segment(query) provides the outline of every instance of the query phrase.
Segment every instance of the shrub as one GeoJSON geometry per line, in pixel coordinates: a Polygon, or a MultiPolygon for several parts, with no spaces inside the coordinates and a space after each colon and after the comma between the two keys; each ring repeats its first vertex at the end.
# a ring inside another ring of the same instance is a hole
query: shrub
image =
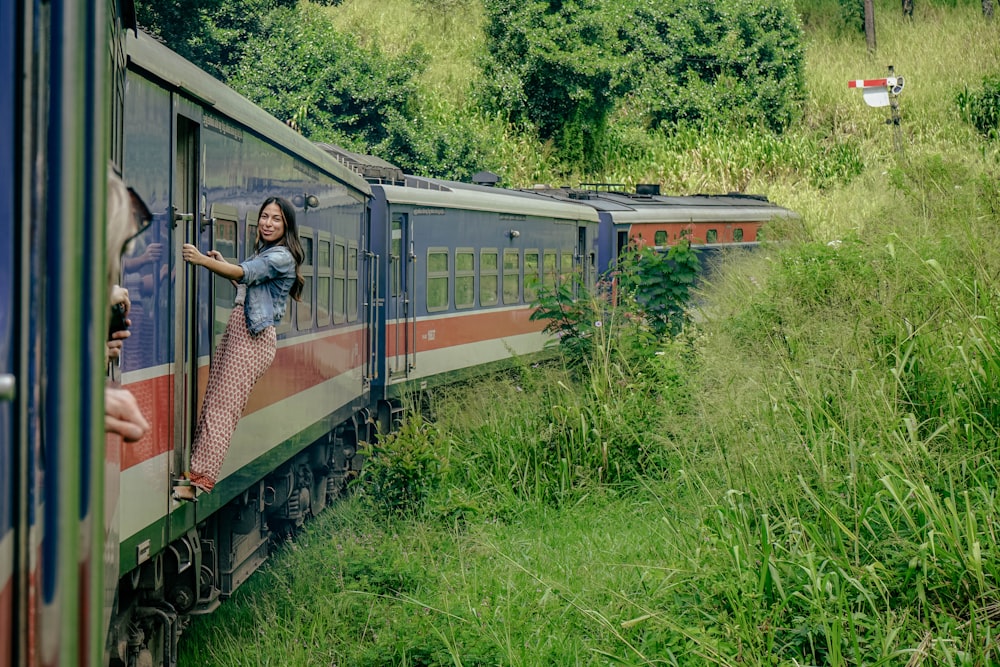
{"type": "Polygon", "coordinates": [[[655,335],[661,338],[678,334],[684,323],[686,306],[690,300],[690,292],[701,269],[700,262],[687,239],[682,239],[665,254],[647,246],[630,253],[619,261],[619,282],[621,299],[634,299],[641,314],[650,325],[655,335]]]}
{"type": "Polygon", "coordinates": [[[957,94],[956,101],[962,119],[972,125],[979,133],[988,138],[994,140],[1000,137],[1000,74],[985,77],[980,88],[976,90],[970,90],[967,86],[957,94]]]}
{"type": "Polygon", "coordinates": [[[424,55],[415,49],[397,58],[390,58],[375,48],[361,49],[351,37],[338,33],[322,9],[304,3],[300,8],[276,10],[269,15],[261,37],[246,45],[246,53],[228,83],[278,118],[292,124],[313,141],[329,141],[363,153],[391,137],[393,124],[410,115],[416,88],[413,79],[424,65],[424,55]]]}
{"type": "Polygon", "coordinates": [[[734,126],[759,126],[778,131],[789,127],[801,114],[800,108],[805,96],[804,71],[805,59],[801,27],[793,3],[786,0],[755,1],[747,0],[723,0],[713,3],[685,0],[675,3],[636,3],[629,18],[622,24],[620,40],[628,60],[628,83],[652,126],[665,128],[678,124],[734,126]]]}
{"type": "Polygon", "coordinates": [[[448,459],[440,450],[441,435],[434,425],[418,415],[410,415],[403,423],[398,431],[383,435],[377,442],[367,445],[369,455],[360,477],[354,484],[362,501],[387,515],[411,515],[420,511],[428,499],[439,486],[446,473],[448,459]]]}
{"type": "Polygon", "coordinates": [[[573,164],[595,157],[604,135],[608,117],[619,93],[619,61],[614,29],[602,4],[596,0],[568,0],[561,2],[542,0],[487,0],[486,43],[488,55],[481,60],[484,78],[479,94],[486,111],[505,114],[508,122],[533,128],[542,141],[552,141],[557,151],[573,164]]]}

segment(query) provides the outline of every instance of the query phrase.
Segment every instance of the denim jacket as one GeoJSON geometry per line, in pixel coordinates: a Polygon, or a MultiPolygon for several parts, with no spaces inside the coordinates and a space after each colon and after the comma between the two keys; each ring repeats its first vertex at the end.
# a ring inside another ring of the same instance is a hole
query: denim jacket
{"type": "Polygon", "coordinates": [[[282,245],[275,245],[267,248],[240,264],[245,275],[237,282],[247,285],[245,312],[248,331],[253,335],[257,335],[269,326],[278,326],[286,310],[289,292],[296,276],[296,267],[294,258],[288,248],[282,245]]]}

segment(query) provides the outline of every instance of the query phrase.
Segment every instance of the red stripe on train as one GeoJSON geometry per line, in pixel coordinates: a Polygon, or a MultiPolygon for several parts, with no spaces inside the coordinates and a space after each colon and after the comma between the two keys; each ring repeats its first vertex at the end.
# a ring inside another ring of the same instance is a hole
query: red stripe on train
{"type": "MultiPolygon", "coordinates": [[[[531,308],[520,308],[515,310],[480,311],[465,315],[429,320],[418,320],[416,324],[417,351],[435,350],[519,335],[540,332],[545,326],[545,321],[530,321],[531,308]]],[[[398,348],[394,330],[401,325],[389,325],[387,345],[387,355],[403,354],[398,348]]],[[[400,347],[405,343],[401,340],[397,342],[400,347]]]]}

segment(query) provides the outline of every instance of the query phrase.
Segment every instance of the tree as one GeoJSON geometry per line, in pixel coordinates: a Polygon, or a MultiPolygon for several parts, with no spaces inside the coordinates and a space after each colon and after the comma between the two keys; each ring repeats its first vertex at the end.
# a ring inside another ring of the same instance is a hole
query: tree
{"type": "Polygon", "coordinates": [[[867,50],[871,54],[875,52],[877,47],[875,27],[874,0],[864,0],[864,24],[867,50]]]}
{"type": "Polygon", "coordinates": [[[508,122],[532,128],[541,140],[551,140],[559,152],[570,161],[586,160],[592,157],[604,134],[608,117],[619,93],[620,62],[615,31],[603,6],[596,0],[486,0],[486,38],[487,56],[482,59],[484,82],[480,91],[483,104],[487,109],[505,115],[508,122]]]}
{"type": "Polygon", "coordinates": [[[260,36],[246,45],[243,57],[227,83],[276,117],[292,124],[311,140],[337,143],[364,153],[390,136],[389,126],[398,118],[411,116],[415,90],[414,76],[420,71],[426,58],[416,50],[393,60],[374,48],[364,51],[350,36],[337,32],[322,10],[305,2],[299,8],[274,10],[265,18],[260,36]]]}
{"type": "Polygon", "coordinates": [[[146,31],[161,38],[170,48],[216,77],[224,79],[241,59],[245,45],[253,41],[253,37],[262,33],[262,21],[271,11],[283,7],[293,7],[296,0],[175,0],[171,2],[157,2],[153,0],[136,0],[135,5],[138,23],[146,31]]]}
{"type": "Polygon", "coordinates": [[[793,2],[785,1],[721,0],[711,3],[694,0],[682,0],[670,3],[634,2],[621,19],[620,40],[628,62],[627,76],[632,100],[641,107],[650,126],[667,128],[680,124],[702,125],[709,123],[758,126],[777,131],[788,127],[799,117],[804,97],[804,52],[801,26],[793,2]]]}
{"type": "Polygon", "coordinates": [[[902,12],[904,17],[912,20],[914,7],[914,0],[901,0],[902,6],[902,12]]]}
{"type": "Polygon", "coordinates": [[[992,20],[994,13],[994,4],[993,0],[982,0],[982,8],[984,16],[989,20],[992,20]]]}

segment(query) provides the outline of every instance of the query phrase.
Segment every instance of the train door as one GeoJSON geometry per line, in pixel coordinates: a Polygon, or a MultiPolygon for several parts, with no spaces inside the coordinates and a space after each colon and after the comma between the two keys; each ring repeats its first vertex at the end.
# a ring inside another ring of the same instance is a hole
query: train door
{"type": "MultiPolygon", "coordinates": [[[[16,312],[14,284],[25,285],[24,281],[15,272],[15,246],[20,247],[20,230],[26,227],[27,216],[21,217],[19,208],[15,207],[8,215],[0,216],[0,235],[7,241],[0,246],[0,666],[14,665],[14,640],[20,634],[21,610],[15,609],[14,596],[19,578],[15,576],[15,555],[21,532],[15,523],[18,505],[14,480],[21,472],[13,468],[20,463],[18,453],[22,443],[14,421],[19,355],[15,355],[14,344],[17,322],[23,321],[20,311],[16,312]]],[[[21,101],[21,88],[15,83],[15,95],[5,95],[0,105],[0,201],[14,203],[16,163],[14,152],[16,104],[21,101]]],[[[13,73],[16,15],[13,3],[5,3],[0,11],[0,61],[13,73]]]]}
{"type": "Polygon", "coordinates": [[[362,240],[364,265],[362,294],[363,304],[366,321],[365,368],[363,377],[367,389],[374,382],[379,379],[380,368],[378,363],[379,337],[378,314],[380,287],[379,283],[380,279],[379,255],[373,251],[374,243],[372,236],[372,217],[370,213],[370,208],[366,205],[362,223],[362,240]]]}
{"type": "Polygon", "coordinates": [[[588,252],[588,238],[586,226],[578,226],[577,250],[576,253],[581,280],[587,288],[591,288],[593,284],[592,274],[593,275],[591,259],[593,255],[588,252]]]}
{"type": "Polygon", "coordinates": [[[390,225],[389,246],[389,278],[387,312],[387,365],[390,382],[397,382],[409,376],[410,371],[415,368],[416,354],[415,323],[415,303],[413,299],[415,258],[412,235],[412,225],[407,214],[393,213],[390,225]]]}
{"type": "MultiPolygon", "coordinates": [[[[171,248],[175,275],[173,301],[173,350],[171,375],[173,379],[173,456],[170,473],[175,478],[187,470],[190,457],[190,447],[197,410],[199,330],[209,321],[208,313],[200,313],[196,304],[209,302],[199,296],[197,267],[181,260],[182,245],[186,243],[198,245],[202,216],[199,205],[199,168],[200,125],[194,118],[201,117],[197,108],[183,101],[177,101],[175,105],[174,152],[171,180],[171,203],[173,214],[171,248]]],[[[170,534],[167,540],[174,540],[178,535],[170,534]]]]}
{"type": "Polygon", "coordinates": [[[617,265],[617,260],[621,258],[628,248],[629,239],[628,238],[629,233],[627,229],[623,230],[619,228],[616,232],[616,251],[614,257],[615,262],[617,265]]]}

